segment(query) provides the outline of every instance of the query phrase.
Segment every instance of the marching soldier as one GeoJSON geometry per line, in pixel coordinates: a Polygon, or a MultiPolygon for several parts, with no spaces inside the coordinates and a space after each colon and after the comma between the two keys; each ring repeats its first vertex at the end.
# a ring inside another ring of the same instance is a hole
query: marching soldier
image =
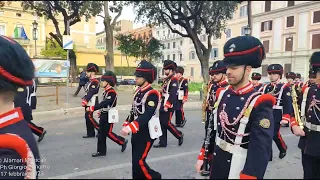
{"type": "MultiPolygon", "coordinates": [[[[280,152],[279,156],[280,160],[286,156],[287,147],[280,133],[280,124],[287,124],[290,120],[291,115],[293,114],[292,103],[291,90],[290,86],[286,83],[281,83],[280,81],[282,77],[283,73],[283,67],[279,64],[270,64],[267,69],[271,83],[265,85],[262,91],[265,94],[269,94],[273,95],[276,99],[277,101],[275,106],[273,106],[273,114],[275,123],[274,128],[274,135],[273,139],[275,142],[280,152]]],[[[270,161],[272,161],[272,157],[271,155],[270,161]]]]}
{"type": "Polygon", "coordinates": [[[286,78],[289,85],[291,86],[295,84],[295,81],[294,81],[296,77],[296,74],[293,72],[287,72],[286,74],[286,78]]]}
{"type": "MultiPolygon", "coordinates": [[[[302,156],[302,163],[304,174],[304,179],[320,179],[319,163],[320,165],[320,150],[319,146],[320,136],[320,122],[319,117],[320,113],[319,110],[320,90],[319,86],[313,86],[309,87],[305,86],[303,90],[303,100],[301,106],[302,121],[292,118],[290,122],[293,133],[298,136],[301,136],[299,141],[298,146],[301,150],[302,156]]],[[[320,52],[314,52],[311,57],[310,62],[313,70],[316,75],[317,84],[320,80],[320,76],[318,74],[320,71],[320,52]]]]}
{"type": "Polygon", "coordinates": [[[254,72],[256,73],[252,73],[251,80],[252,78],[252,84],[253,84],[255,89],[258,91],[262,90],[263,85],[261,84],[263,83],[259,82],[261,79],[261,74],[259,73],[254,72]]]}
{"type": "Polygon", "coordinates": [[[188,79],[184,78],[183,76],[184,72],[184,68],[180,66],[178,66],[176,70],[176,76],[178,79],[179,83],[178,90],[178,94],[177,103],[175,108],[176,118],[176,127],[183,127],[186,123],[187,119],[186,121],[184,114],[183,105],[187,100],[188,98],[188,79]]]}
{"type": "Polygon", "coordinates": [[[150,168],[148,164],[146,163],[146,159],[155,139],[152,139],[150,135],[149,122],[154,117],[161,102],[159,93],[151,87],[152,82],[154,81],[157,75],[157,70],[155,66],[143,59],[137,67],[135,72],[136,80],[136,84],[140,87],[137,91],[134,96],[134,100],[130,114],[130,115],[125,122],[121,131],[121,134],[125,136],[132,131],[131,145],[132,143],[132,179],[161,179],[161,174],[157,172],[150,168]]]}
{"type": "Polygon", "coordinates": [[[92,154],[92,157],[105,156],[107,151],[106,146],[106,138],[107,136],[113,141],[119,145],[121,146],[121,152],[124,152],[126,148],[127,144],[128,141],[112,132],[114,123],[109,123],[109,113],[108,111],[113,108],[116,107],[117,101],[117,94],[114,88],[113,87],[115,86],[116,82],[116,75],[111,71],[106,71],[104,75],[101,78],[101,84],[103,88],[104,86],[104,91],[102,95],[102,99],[103,99],[101,103],[88,107],[87,106],[87,111],[93,112],[100,109],[99,131],[98,134],[97,153],[92,154]]]}
{"type": "MultiPolygon", "coordinates": [[[[32,122],[33,118],[32,113],[32,109],[34,109],[36,108],[35,99],[34,100],[35,94],[35,88],[34,84],[33,84],[22,88],[19,88],[17,92],[14,100],[14,104],[15,108],[20,107],[24,116],[24,118],[28,123],[28,125],[32,132],[39,137],[38,142],[42,141],[46,132],[43,127],[40,127],[35,124],[32,122]]],[[[34,79],[33,82],[34,83],[34,79]]]]}
{"type": "Polygon", "coordinates": [[[178,80],[174,75],[174,73],[177,67],[176,63],[170,60],[165,60],[164,63],[163,68],[166,76],[168,76],[162,81],[164,81],[162,87],[161,93],[162,99],[160,109],[160,120],[162,132],[162,136],[160,136],[158,144],[154,145],[155,148],[167,147],[167,130],[169,130],[178,140],[178,146],[182,145],[183,141],[183,133],[176,128],[171,122],[172,114],[174,110],[174,106],[176,105],[177,98],[178,84],[178,80]]]}
{"type": "Polygon", "coordinates": [[[215,100],[216,91],[221,87],[225,87],[229,84],[228,83],[226,80],[226,67],[223,62],[224,61],[218,60],[213,63],[213,64],[209,69],[209,73],[211,77],[211,82],[209,82],[206,106],[206,113],[205,132],[205,138],[207,135],[207,131],[209,119],[211,115],[214,105],[216,98],[215,100]]]}
{"type": "MultiPolygon", "coordinates": [[[[82,98],[82,103],[81,105],[86,108],[84,109],[86,110],[87,107],[94,106],[98,104],[98,103],[99,81],[95,78],[95,73],[99,72],[98,66],[96,64],[92,63],[88,63],[86,71],[87,71],[87,76],[89,80],[85,86],[86,95],[82,98]]],[[[99,125],[95,120],[93,117],[93,113],[88,111],[85,111],[86,126],[87,131],[87,135],[82,137],[85,138],[90,138],[95,137],[95,129],[97,130],[99,129],[99,125]]]]}
{"type": "Polygon", "coordinates": [[[316,83],[316,74],[313,70],[309,70],[309,80],[305,83],[303,87],[305,86],[309,87],[315,85],[316,83]]]}
{"type": "Polygon", "coordinates": [[[16,91],[25,91],[26,86],[32,85],[34,76],[34,66],[30,58],[22,46],[15,41],[5,36],[0,36],[0,107],[0,168],[0,179],[7,179],[11,178],[18,179],[37,179],[40,171],[40,156],[36,141],[25,119],[21,108],[30,107],[24,100],[24,107],[20,107],[14,108],[13,103],[16,91]]]}
{"type": "MultiPolygon", "coordinates": [[[[215,105],[214,116],[218,123],[216,125],[217,133],[215,137],[215,145],[213,149],[213,158],[210,169],[210,179],[262,179],[266,170],[272,149],[272,142],[274,121],[273,120],[272,107],[275,103],[275,98],[267,94],[263,95],[255,90],[249,78],[252,68],[257,68],[261,66],[262,61],[265,57],[264,48],[259,39],[250,36],[240,36],[227,41],[224,47],[224,54],[225,58],[223,61],[227,67],[227,76],[230,87],[218,89],[216,96],[217,100],[215,105]]],[[[199,173],[202,163],[199,159],[195,168],[199,173]]]]}
{"type": "Polygon", "coordinates": [[[301,74],[300,73],[296,73],[295,83],[296,83],[301,89],[303,85],[303,81],[301,79],[301,74]]]}

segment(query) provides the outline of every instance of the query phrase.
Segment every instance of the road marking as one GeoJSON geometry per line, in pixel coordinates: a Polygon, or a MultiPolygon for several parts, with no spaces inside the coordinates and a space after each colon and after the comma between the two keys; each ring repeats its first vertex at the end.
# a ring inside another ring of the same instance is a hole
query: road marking
{"type": "MultiPolygon", "coordinates": [[[[124,168],[130,167],[132,166],[131,162],[129,163],[127,163],[110,166],[101,168],[99,168],[88,170],[77,172],[72,173],[59,176],[51,177],[47,178],[50,179],[65,179],[72,178],[80,176],[88,175],[106,171],[124,168]]],[[[182,157],[184,156],[195,155],[199,153],[199,150],[195,151],[192,151],[183,153],[175,154],[167,156],[158,157],[156,158],[152,158],[147,160],[147,163],[149,163],[166,160],[176,158],[182,157]]]]}

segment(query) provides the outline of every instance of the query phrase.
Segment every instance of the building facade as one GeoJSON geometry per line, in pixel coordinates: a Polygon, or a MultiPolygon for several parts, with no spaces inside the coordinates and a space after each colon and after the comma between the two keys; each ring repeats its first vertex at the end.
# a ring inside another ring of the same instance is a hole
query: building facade
{"type": "MultiPolygon", "coordinates": [[[[116,27],[114,32],[113,33],[115,38],[115,36],[118,34],[123,33],[129,31],[133,29],[133,22],[129,20],[121,20],[117,22],[115,27],[116,27]]],[[[96,47],[97,49],[106,50],[106,36],[105,31],[100,31],[102,32],[96,33],[96,47]]],[[[114,50],[116,47],[116,39],[114,38],[114,50]]]]}
{"type": "MultiPolygon", "coordinates": [[[[51,36],[48,34],[51,32],[55,33],[56,30],[51,20],[47,20],[43,17],[38,17],[31,11],[23,11],[20,1],[13,1],[8,6],[7,3],[4,7],[0,8],[0,35],[4,35],[13,38],[23,46],[30,57],[39,56],[41,51],[41,49],[45,47],[46,38],[51,36]],[[32,24],[35,20],[38,24],[36,33],[37,41],[33,40],[33,26],[32,24]]],[[[77,23],[70,27],[70,34],[74,41],[77,48],[95,48],[95,17],[92,17],[87,23],[84,17],[77,23]]],[[[63,19],[61,15],[56,17],[59,23],[59,28],[60,32],[64,33],[64,28],[63,19]]]]}
{"type": "MultiPolygon", "coordinates": [[[[266,57],[261,68],[254,70],[262,74],[262,81],[268,81],[267,67],[269,64],[276,63],[283,65],[285,72],[293,71],[301,74],[304,79],[308,78],[309,63],[309,59],[312,53],[320,50],[320,2],[316,1],[252,1],[252,35],[260,39],[264,45],[266,52],[266,57]]],[[[170,29],[164,26],[154,28],[154,33],[155,37],[165,44],[166,48],[162,51],[164,55],[163,59],[170,59],[185,67],[185,76],[190,78],[193,81],[202,81],[200,63],[198,59],[192,42],[190,38],[183,38],[176,34],[171,33],[170,29]]],[[[226,41],[233,37],[246,35],[244,29],[247,25],[247,1],[243,1],[238,7],[234,14],[232,19],[226,22],[226,29],[219,38],[212,37],[212,50],[209,61],[211,65],[216,60],[223,60],[223,47],[226,41]]],[[[206,46],[207,43],[207,36],[202,34],[198,37],[206,46]]],[[[183,32],[185,28],[177,27],[173,27],[183,32]]],[[[160,69],[163,64],[159,64],[160,69]]]]}

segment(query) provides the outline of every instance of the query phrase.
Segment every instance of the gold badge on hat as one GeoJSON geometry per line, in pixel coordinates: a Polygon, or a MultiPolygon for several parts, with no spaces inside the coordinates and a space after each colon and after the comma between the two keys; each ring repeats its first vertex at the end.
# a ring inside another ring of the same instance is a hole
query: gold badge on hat
{"type": "Polygon", "coordinates": [[[24,89],[20,87],[16,90],[19,92],[23,92],[24,90],[24,89]]]}
{"type": "Polygon", "coordinates": [[[268,129],[270,126],[270,120],[267,119],[263,119],[259,121],[259,125],[263,128],[268,129]]]}
{"type": "Polygon", "coordinates": [[[154,101],[149,101],[148,104],[149,106],[154,107],[155,105],[154,101]]]}

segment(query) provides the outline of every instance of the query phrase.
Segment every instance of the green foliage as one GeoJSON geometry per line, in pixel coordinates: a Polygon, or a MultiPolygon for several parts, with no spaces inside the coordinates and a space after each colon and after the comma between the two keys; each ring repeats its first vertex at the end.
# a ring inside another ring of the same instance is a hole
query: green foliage
{"type": "Polygon", "coordinates": [[[67,57],[67,51],[62,48],[58,43],[55,39],[54,41],[51,37],[51,39],[47,39],[46,44],[44,49],[42,49],[40,54],[47,58],[58,57],[66,59],[67,57]]]}
{"type": "Polygon", "coordinates": [[[140,58],[149,60],[150,62],[155,59],[160,58],[162,55],[161,51],[160,51],[163,46],[164,45],[160,43],[160,41],[154,38],[152,38],[149,40],[145,40],[141,38],[135,39],[132,34],[124,35],[121,34],[115,37],[118,40],[119,44],[118,48],[121,52],[127,56],[132,56],[138,59],[140,58]]]}
{"type": "Polygon", "coordinates": [[[134,76],[134,73],[136,69],[135,67],[114,67],[114,73],[118,76],[122,76],[120,75],[125,76],[134,76]]]}
{"type": "Polygon", "coordinates": [[[11,3],[11,1],[0,1],[0,8],[5,6],[6,5],[10,5],[11,3]]]}
{"type": "Polygon", "coordinates": [[[189,92],[193,92],[200,91],[201,87],[202,89],[202,84],[204,83],[189,82],[191,83],[188,83],[188,88],[189,92]]]}

